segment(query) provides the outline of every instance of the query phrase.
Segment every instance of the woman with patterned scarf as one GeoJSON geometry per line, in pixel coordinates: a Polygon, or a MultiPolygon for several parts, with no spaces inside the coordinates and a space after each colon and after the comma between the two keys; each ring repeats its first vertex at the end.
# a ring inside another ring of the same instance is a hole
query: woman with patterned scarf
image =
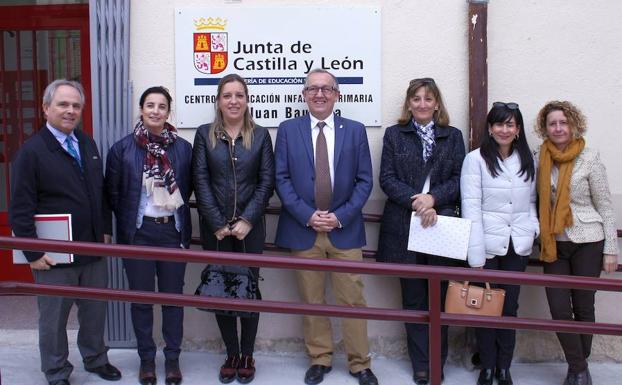
{"type": "MultiPolygon", "coordinates": [[[[396,124],[385,129],[380,166],[379,183],[387,198],[384,208],[379,235],[377,261],[383,262],[441,266],[464,266],[462,262],[453,259],[407,250],[411,214],[415,212],[420,217],[423,228],[436,224],[437,215],[458,216],[460,201],[460,178],[465,152],[464,140],[460,130],[450,125],[449,115],[444,103],[440,88],[433,78],[424,77],[411,80],[404,95],[401,114],[396,124]]],[[[426,324],[405,323],[407,348],[413,371],[413,382],[417,385],[430,385],[429,330],[426,324]]],[[[428,280],[423,278],[400,278],[402,309],[428,311],[428,280]]],[[[448,325],[441,328],[441,365],[443,369],[448,355],[448,325]]],[[[442,307],[449,282],[442,281],[441,286],[442,307]]]]}
{"type": "MultiPolygon", "coordinates": [[[[191,225],[188,201],[192,191],[191,164],[192,149],[190,143],[178,136],[175,128],[167,122],[170,112],[172,98],[165,87],[150,87],[139,97],[140,117],[133,132],[114,144],[108,153],[106,169],[106,188],[111,207],[115,213],[117,228],[117,242],[121,244],[156,246],[172,248],[189,248],[191,236],[191,225]]],[[[128,259],[123,260],[125,270],[131,290],[155,291],[156,276],[159,292],[182,294],[186,263],[176,262],[128,259]]],[[[157,349],[152,336],[153,322],[153,305],[132,303],[131,313],[140,359],[139,382],[144,385],[156,384],[155,358],[157,349]]],[[[162,306],[162,333],[166,344],[164,348],[166,385],[178,384],[183,380],[179,365],[180,346],[183,336],[183,307],[162,306]]]]}
{"type": "MultiPolygon", "coordinates": [[[[605,168],[599,157],[598,152],[585,146],[586,119],[577,107],[566,101],[553,101],[546,104],[539,112],[536,123],[536,132],[545,140],[540,148],[537,182],[538,186],[541,247],[540,259],[544,262],[544,273],[596,277],[600,275],[601,269],[608,273],[616,271],[618,250],[615,220],[605,168]]],[[[555,320],[595,321],[594,307],[595,291],[563,288],[546,288],[546,294],[552,316],[555,320]]],[[[591,352],[592,334],[556,333],[569,366],[564,385],[592,385],[587,360],[591,352]]]]}

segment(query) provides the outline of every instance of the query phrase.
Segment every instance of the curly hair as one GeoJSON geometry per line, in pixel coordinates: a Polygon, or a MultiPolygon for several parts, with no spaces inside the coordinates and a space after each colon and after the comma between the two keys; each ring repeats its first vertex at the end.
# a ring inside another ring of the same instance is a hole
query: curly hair
{"type": "Polygon", "coordinates": [[[587,121],[585,115],[575,105],[568,101],[548,101],[545,105],[539,112],[536,119],[535,133],[543,139],[547,139],[547,131],[546,122],[548,114],[554,111],[562,111],[566,118],[571,129],[574,138],[579,138],[583,136],[587,129],[587,121]]]}

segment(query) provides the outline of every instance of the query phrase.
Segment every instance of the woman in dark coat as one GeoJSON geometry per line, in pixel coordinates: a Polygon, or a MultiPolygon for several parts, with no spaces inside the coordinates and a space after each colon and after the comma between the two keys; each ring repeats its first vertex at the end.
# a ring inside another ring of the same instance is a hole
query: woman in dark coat
{"type": "MultiPolygon", "coordinates": [[[[139,101],[141,116],[133,132],[113,145],[108,154],[106,172],[106,187],[111,207],[115,213],[117,229],[117,242],[122,244],[156,246],[172,248],[188,248],[191,237],[191,225],[188,201],[192,191],[191,168],[191,144],[178,136],[176,129],[168,123],[172,98],[166,89],[158,86],[147,89],[141,96],[139,101]]],[[[140,260],[127,258],[123,262],[130,290],[155,291],[156,276],[159,292],[182,294],[186,264],[179,262],[140,260]]],[[[144,385],[157,384],[155,364],[156,346],[152,337],[153,321],[153,304],[131,303],[131,313],[140,359],[139,382],[144,385]]],[[[183,307],[162,306],[162,332],[166,345],[164,349],[165,361],[166,385],[179,384],[182,380],[179,364],[180,347],[183,335],[183,307]]]]}
{"type": "MultiPolygon", "coordinates": [[[[465,156],[465,148],[461,131],[449,125],[449,118],[439,89],[432,78],[412,79],[407,90],[401,116],[397,124],[386,129],[384,137],[379,180],[381,187],[388,197],[385,206],[381,225],[378,252],[378,261],[428,265],[461,266],[457,261],[450,259],[407,250],[411,213],[415,210],[425,228],[436,223],[437,215],[457,216],[460,199],[459,187],[462,162],[465,156]]],[[[408,350],[414,372],[413,379],[417,385],[427,385],[429,381],[428,325],[406,323],[408,350]]],[[[400,278],[403,309],[428,311],[428,284],[426,279],[400,278]]],[[[442,365],[447,360],[447,326],[442,326],[442,365]]],[[[441,284],[443,300],[447,287],[447,281],[441,284]]]]}
{"type": "MultiPolygon", "coordinates": [[[[248,106],[248,90],[243,78],[234,73],[222,78],[218,85],[215,119],[213,123],[200,126],[197,131],[193,149],[193,172],[203,245],[203,249],[249,253],[262,253],[265,239],[265,224],[264,213],[274,189],[275,171],[272,143],[268,130],[253,123],[248,106]]],[[[228,383],[237,378],[243,384],[253,380],[255,372],[253,353],[259,318],[259,313],[239,313],[235,315],[216,313],[217,322],[227,350],[227,356],[218,376],[221,382],[228,383]],[[238,343],[237,319],[239,315],[241,326],[241,341],[238,343]]],[[[259,269],[251,267],[251,278],[257,291],[259,269]]]]}

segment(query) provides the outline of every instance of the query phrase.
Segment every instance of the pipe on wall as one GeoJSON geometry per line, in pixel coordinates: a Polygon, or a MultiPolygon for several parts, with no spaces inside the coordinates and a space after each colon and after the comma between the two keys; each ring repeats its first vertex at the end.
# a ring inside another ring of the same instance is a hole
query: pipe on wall
{"type": "Polygon", "coordinates": [[[488,0],[467,0],[469,4],[468,25],[469,37],[469,149],[472,150],[478,147],[482,136],[487,134],[486,125],[486,119],[488,104],[487,48],[487,10],[488,0]]]}

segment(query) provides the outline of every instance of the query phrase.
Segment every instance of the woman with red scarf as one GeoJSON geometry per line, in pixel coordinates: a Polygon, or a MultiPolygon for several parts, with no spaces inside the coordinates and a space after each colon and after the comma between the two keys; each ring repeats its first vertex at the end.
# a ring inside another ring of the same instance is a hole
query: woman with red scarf
{"type": "MultiPolygon", "coordinates": [[[[133,132],[113,145],[108,154],[106,169],[106,188],[111,208],[115,213],[117,228],[117,242],[121,244],[156,246],[171,248],[189,248],[191,236],[191,225],[188,201],[192,191],[191,166],[192,149],[190,143],[178,136],[175,128],[167,122],[169,116],[172,99],[167,89],[163,87],[150,87],[139,97],[140,117],[133,132]]],[[[159,292],[182,294],[186,263],[149,260],[123,259],[130,290],[155,291],[156,276],[159,292]]],[[[152,336],[153,322],[153,305],[132,303],[131,308],[132,321],[137,341],[140,360],[139,382],[144,385],[156,384],[155,358],[157,349],[152,336]]],[[[178,384],[183,380],[179,365],[180,347],[183,335],[183,308],[162,305],[162,332],[165,342],[164,352],[165,360],[165,384],[170,385],[178,384]]]]}

